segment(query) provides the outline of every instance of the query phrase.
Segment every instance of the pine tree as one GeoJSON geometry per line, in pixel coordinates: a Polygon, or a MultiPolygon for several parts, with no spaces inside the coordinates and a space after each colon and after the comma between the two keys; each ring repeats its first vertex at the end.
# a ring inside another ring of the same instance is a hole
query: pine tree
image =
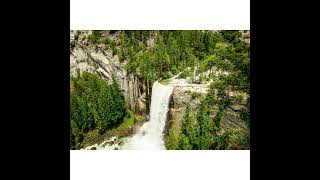
{"type": "Polygon", "coordinates": [[[71,135],[72,147],[78,147],[78,145],[82,140],[82,135],[87,132],[91,130],[97,129],[100,134],[102,134],[108,129],[122,122],[124,117],[126,113],[126,106],[124,97],[119,85],[114,77],[111,85],[108,85],[105,81],[101,79],[97,76],[91,73],[87,72],[83,72],[81,76],[79,75],[76,77],[70,77],[73,85],[73,90],[70,95],[70,118],[73,123],[72,130],[73,134],[71,135]]]}
{"type": "Polygon", "coordinates": [[[227,133],[225,133],[222,135],[215,135],[214,139],[214,143],[212,145],[211,149],[220,150],[224,150],[228,149],[229,145],[230,138],[229,133],[225,132],[227,133]]]}
{"type": "Polygon", "coordinates": [[[213,124],[212,120],[209,115],[210,112],[208,108],[208,104],[207,101],[203,100],[200,106],[200,108],[197,114],[197,120],[199,124],[199,149],[201,149],[208,150],[212,143],[212,138],[211,131],[213,131],[213,124]]]}
{"type": "Polygon", "coordinates": [[[181,133],[185,134],[187,136],[191,126],[191,109],[190,104],[187,104],[184,117],[183,118],[182,124],[181,127],[181,133]]]}
{"type": "Polygon", "coordinates": [[[117,82],[114,75],[112,77],[111,93],[111,97],[113,98],[112,104],[111,102],[112,107],[111,112],[113,115],[113,119],[112,121],[114,125],[120,124],[125,116],[127,111],[126,110],[125,99],[123,94],[118,83],[117,82]]]}
{"type": "Polygon", "coordinates": [[[220,127],[221,121],[223,117],[224,111],[224,107],[223,105],[219,105],[219,108],[217,113],[215,117],[214,118],[214,127],[217,129],[215,129],[216,131],[220,130],[220,127]]]}
{"type": "Polygon", "coordinates": [[[199,135],[199,129],[198,125],[193,116],[192,113],[190,105],[188,104],[186,107],[186,111],[184,116],[183,119],[181,127],[181,133],[185,135],[187,137],[192,149],[197,149],[199,145],[198,137],[199,135]]]}
{"type": "Polygon", "coordinates": [[[194,117],[192,117],[192,130],[190,130],[189,136],[189,140],[193,150],[194,148],[195,150],[199,149],[200,142],[199,140],[200,128],[198,123],[194,117]]]}
{"type": "Polygon", "coordinates": [[[187,137],[182,133],[181,132],[178,138],[179,149],[180,148],[182,150],[191,150],[192,148],[192,146],[190,144],[188,137],[187,137]]]}
{"type": "Polygon", "coordinates": [[[110,94],[107,94],[110,92],[110,88],[102,83],[101,83],[98,97],[97,101],[98,115],[97,124],[97,128],[99,133],[102,134],[105,130],[107,128],[110,117],[109,118],[110,112],[110,103],[106,103],[109,102],[111,102],[111,99],[110,94]]]}
{"type": "Polygon", "coordinates": [[[167,139],[166,144],[166,148],[170,150],[176,150],[180,149],[178,145],[178,141],[175,131],[176,131],[174,127],[172,126],[169,130],[168,138],[167,139]]]}
{"type": "MultiPolygon", "coordinates": [[[[171,61],[171,65],[177,67],[178,65],[178,60],[180,52],[180,51],[177,40],[173,37],[173,33],[170,32],[169,36],[169,40],[168,41],[170,42],[168,50],[169,50],[169,53],[171,61]]],[[[173,74],[174,73],[178,73],[175,71],[175,72],[171,70],[173,74]]]]}

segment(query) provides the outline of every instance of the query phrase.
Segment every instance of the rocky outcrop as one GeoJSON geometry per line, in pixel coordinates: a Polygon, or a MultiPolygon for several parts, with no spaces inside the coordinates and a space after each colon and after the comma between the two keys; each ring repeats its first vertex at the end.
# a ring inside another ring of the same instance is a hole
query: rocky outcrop
{"type": "Polygon", "coordinates": [[[241,41],[242,40],[247,43],[250,44],[250,31],[248,30],[239,31],[243,34],[242,35],[241,41]]]}
{"type": "MultiPolygon", "coordinates": [[[[90,44],[87,40],[87,36],[91,34],[91,31],[70,31],[70,75],[75,76],[78,72],[81,73],[84,71],[88,71],[98,75],[107,82],[111,84],[112,76],[113,74],[120,85],[121,89],[124,91],[124,95],[128,106],[131,110],[140,114],[148,114],[151,98],[151,90],[150,86],[153,83],[144,81],[137,76],[128,73],[126,69],[124,68],[127,63],[127,61],[120,63],[119,59],[117,55],[113,55],[113,52],[104,45],[106,44],[90,44]]],[[[107,35],[111,39],[117,40],[119,34],[115,33],[111,34],[107,32],[102,32],[102,36],[106,37],[107,35]]]]}
{"type": "Polygon", "coordinates": [[[194,109],[200,104],[200,97],[202,97],[207,94],[207,88],[203,87],[182,86],[181,86],[176,86],[173,91],[172,96],[173,104],[173,108],[180,108],[184,107],[188,104],[190,104],[193,110],[194,109]]]}
{"type": "Polygon", "coordinates": [[[174,126],[177,131],[180,131],[180,129],[183,118],[187,104],[190,104],[192,111],[192,112],[196,112],[197,107],[200,105],[200,101],[202,97],[204,97],[207,92],[207,89],[202,87],[190,87],[176,86],[173,91],[170,103],[170,107],[168,115],[168,119],[166,123],[165,129],[164,132],[166,136],[171,126],[174,126]]]}
{"type": "MultiPolygon", "coordinates": [[[[207,93],[207,88],[201,87],[175,87],[173,91],[168,116],[168,118],[164,132],[166,137],[170,128],[170,127],[174,126],[177,131],[181,131],[180,130],[181,125],[187,104],[190,104],[193,113],[195,114],[201,102],[201,99],[204,98],[207,93]]],[[[223,116],[221,120],[221,130],[218,134],[222,134],[227,131],[230,132],[236,129],[248,129],[246,123],[242,120],[240,118],[239,112],[242,107],[243,109],[245,103],[240,101],[235,103],[231,106],[226,108],[223,116]]],[[[215,117],[218,111],[218,107],[214,107],[211,110],[211,118],[215,117]]]]}

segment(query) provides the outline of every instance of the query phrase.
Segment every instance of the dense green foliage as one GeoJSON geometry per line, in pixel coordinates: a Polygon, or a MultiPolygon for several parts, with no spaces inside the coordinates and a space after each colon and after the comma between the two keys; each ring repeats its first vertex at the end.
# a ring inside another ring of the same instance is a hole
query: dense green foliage
{"type": "Polygon", "coordinates": [[[169,129],[169,133],[168,138],[166,142],[166,145],[167,149],[173,150],[177,150],[180,149],[178,145],[178,139],[176,133],[176,131],[173,126],[169,129]]]}
{"type": "Polygon", "coordinates": [[[113,76],[112,84],[108,85],[104,80],[98,78],[98,76],[88,72],[83,72],[82,75],[78,75],[71,78],[70,108],[71,130],[71,148],[79,148],[79,145],[83,139],[83,135],[90,130],[97,130],[99,134],[103,133],[107,130],[120,124],[123,120],[127,112],[124,97],[121,91],[117,82],[113,76]]]}
{"type": "Polygon", "coordinates": [[[189,141],[189,138],[182,133],[181,133],[178,138],[178,145],[179,149],[184,150],[191,150],[192,148],[192,147],[189,141]]]}
{"type": "Polygon", "coordinates": [[[167,142],[166,146],[169,150],[173,149],[177,150],[206,150],[213,149],[220,150],[227,149],[231,144],[236,146],[243,145],[247,145],[249,141],[246,141],[248,137],[244,131],[238,132],[232,134],[232,140],[230,143],[230,134],[227,132],[221,135],[217,134],[218,128],[216,128],[221,123],[210,117],[210,111],[209,106],[206,100],[203,100],[198,110],[197,114],[196,119],[193,118],[191,109],[188,104],[186,108],[186,113],[183,118],[181,126],[181,132],[177,135],[173,127],[170,128],[167,142]],[[242,135],[245,137],[238,137],[242,135]]]}
{"type": "Polygon", "coordinates": [[[250,135],[248,131],[246,130],[240,129],[236,129],[238,130],[234,130],[230,135],[230,145],[231,147],[235,146],[239,146],[248,147],[250,143],[250,135]]]}
{"type": "Polygon", "coordinates": [[[120,60],[124,59],[128,59],[128,64],[127,68],[133,73],[140,75],[143,78],[151,80],[156,80],[162,78],[167,78],[176,73],[183,70],[188,67],[194,67],[200,63],[204,64],[206,70],[214,65],[214,60],[218,61],[218,59],[213,58],[212,54],[221,52],[216,52],[215,48],[222,48],[228,45],[231,37],[240,38],[238,31],[234,31],[238,33],[218,33],[210,31],[124,31],[121,33],[120,52],[120,60]],[[154,39],[155,42],[153,46],[148,45],[148,39],[154,39]],[[224,36],[229,37],[225,40],[224,36]]]}
{"type": "MultiPolygon", "coordinates": [[[[197,73],[210,70],[214,67],[228,71],[232,71],[230,79],[237,79],[237,81],[232,81],[237,88],[244,89],[248,88],[249,72],[249,45],[242,41],[242,33],[238,31],[201,31],[197,30],[187,31],[186,30],[180,31],[133,31],[120,31],[118,39],[110,38],[101,36],[101,31],[95,31],[87,37],[89,41],[94,44],[99,43],[104,43],[112,50],[113,54],[117,54],[121,62],[127,59],[128,63],[126,67],[128,71],[138,76],[143,79],[155,81],[155,80],[168,78],[175,74],[184,70],[189,66],[193,72],[193,67],[197,66],[197,73]]],[[[190,71],[185,71],[181,77],[191,76],[190,71]]],[[[110,32],[113,35],[116,31],[110,32]]]]}
{"type": "Polygon", "coordinates": [[[88,41],[94,44],[100,42],[101,38],[101,32],[99,31],[93,31],[92,34],[91,33],[88,37],[88,41]]]}
{"type": "Polygon", "coordinates": [[[197,120],[199,123],[200,130],[199,137],[200,145],[199,149],[209,149],[213,141],[212,136],[211,134],[214,128],[214,125],[212,120],[209,115],[210,115],[210,111],[208,107],[208,105],[206,101],[203,101],[200,106],[199,110],[197,114],[197,120]]]}
{"type": "Polygon", "coordinates": [[[186,112],[184,116],[181,128],[181,134],[183,134],[187,137],[188,141],[189,142],[192,149],[198,149],[199,147],[199,129],[200,131],[198,123],[195,119],[191,110],[191,108],[189,104],[188,104],[186,108],[186,112]]]}

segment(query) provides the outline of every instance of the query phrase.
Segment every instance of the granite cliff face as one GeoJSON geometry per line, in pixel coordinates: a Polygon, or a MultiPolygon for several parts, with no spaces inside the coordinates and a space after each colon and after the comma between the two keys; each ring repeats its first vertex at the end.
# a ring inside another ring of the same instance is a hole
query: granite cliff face
{"type": "MultiPolygon", "coordinates": [[[[151,91],[152,83],[142,80],[137,76],[128,73],[126,69],[124,68],[127,63],[127,60],[121,63],[120,62],[118,56],[113,54],[112,50],[107,48],[105,44],[93,44],[87,41],[87,37],[93,32],[89,31],[70,31],[70,75],[73,76],[77,75],[78,72],[81,73],[84,71],[88,71],[100,76],[103,79],[110,84],[113,74],[124,92],[125,97],[128,107],[133,111],[140,114],[149,114],[149,107],[151,99],[151,91]]],[[[112,34],[107,31],[101,34],[115,40],[119,39],[117,32],[112,34]]]]}
{"type": "MultiPolygon", "coordinates": [[[[168,118],[164,132],[166,137],[171,126],[175,126],[175,129],[180,132],[182,122],[185,111],[187,104],[191,105],[192,112],[195,114],[201,102],[201,99],[204,98],[207,93],[207,88],[196,87],[178,87],[180,86],[174,88],[171,99],[170,107],[168,115],[168,118]]],[[[240,118],[239,112],[241,108],[244,108],[247,100],[243,99],[239,101],[235,102],[234,101],[232,106],[226,108],[222,119],[221,120],[221,130],[217,134],[222,134],[226,132],[231,132],[237,130],[248,130],[249,128],[245,122],[240,118]]],[[[219,110],[218,111],[218,107],[214,107],[211,111],[211,118],[214,118],[219,110]]]]}

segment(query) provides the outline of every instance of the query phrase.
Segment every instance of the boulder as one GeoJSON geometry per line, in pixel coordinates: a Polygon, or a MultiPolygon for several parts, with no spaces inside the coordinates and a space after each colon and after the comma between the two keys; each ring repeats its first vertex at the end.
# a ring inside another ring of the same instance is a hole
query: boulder
{"type": "Polygon", "coordinates": [[[142,100],[144,99],[139,98],[137,102],[137,109],[136,110],[141,113],[146,111],[146,101],[142,100]]]}

